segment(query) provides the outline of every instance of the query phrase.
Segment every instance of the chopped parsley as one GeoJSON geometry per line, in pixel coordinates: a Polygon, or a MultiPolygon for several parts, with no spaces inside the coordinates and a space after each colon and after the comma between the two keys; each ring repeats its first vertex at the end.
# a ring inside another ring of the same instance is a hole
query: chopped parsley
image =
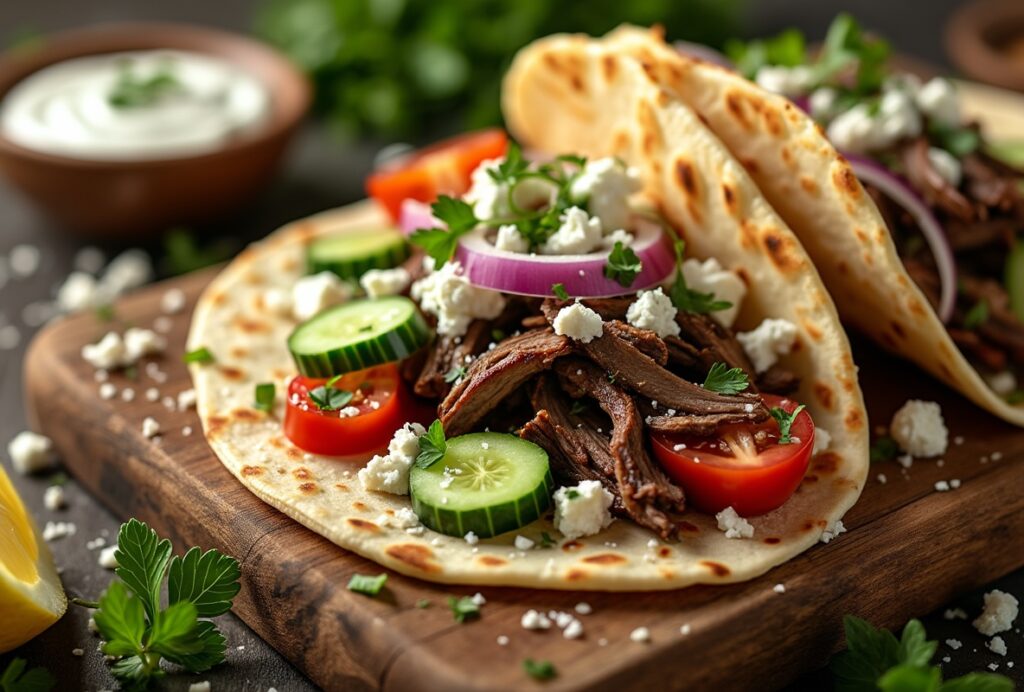
{"type": "Polygon", "coordinates": [[[170,94],[181,91],[182,87],[181,83],[171,70],[169,65],[161,66],[159,70],[148,76],[142,76],[135,71],[132,61],[128,60],[123,63],[117,80],[107,96],[108,103],[115,108],[122,109],[138,108],[152,105],[170,94]]]}
{"type": "Polygon", "coordinates": [[[454,620],[458,623],[463,623],[468,619],[478,618],[480,614],[479,606],[474,601],[472,597],[465,597],[457,598],[453,596],[449,596],[447,602],[453,614],[454,620]]]}
{"type": "Polygon", "coordinates": [[[685,246],[684,240],[677,240],[674,244],[676,259],[676,273],[675,280],[669,292],[669,296],[675,308],[680,311],[697,314],[706,314],[717,311],[725,310],[733,306],[731,302],[716,299],[714,293],[703,293],[689,288],[686,283],[682,268],[685,246]]]}
{"type": "Polygon", "coordinates": [[[568,488],[566,491],[566,497],[570,500],[574,500],[580,498],[580,493],[576,489],[572,488],[568,488]]]}
{"type": "Polygon", "coordinates": [[[542,660],[536,661],[530,658],[526,658],[523,662],[524,671],[532,678],[538,680],[550,680],[557,676],[557,672],[555,666],[549,660],[542,660]]]}
{"type": "Polygon", "coordinates": [[[26,670],[27,664],[26,660],[22,658],[16,658],[11,660],[7,667],[0,676],[0,691],[7,692],[47,692],[55,687],[56,679],[45,667],[36,667],[26,670]]]}
{"type": "Polygon", "coordinates": [[[415,606],[418,609],[428,609],[431,605],[431,601],[428,599],[420,599],[416,601],[415,606]]]}
{"type": "Polygon", "coordinates": [[[877,437],[871,444],[869,454],[871,463],[883,462],[891,460],[895,458],[899,451],[899,447],[896,441],[892,437],[886,436],[877,437]]]}
{"type": "Polygon", "coordinates": [[[435,267],[439,268],[453,257],[459,238],[475,228],[480,222],[469,203],[447,195],[441,195],[431,206],[433,216],[443,223],[447,228],[424,228],[415,230],[409,238],[412,243],[421,247],[435,262],[435,267]]]}
{"type": "Polygon", "coordinates": [[[505,339],[507,335],[502,329],[494,328],[491,332],[491,337],[494,342],[499,342],[505,339]]]}
{"type": "Polygon", "coordinates": [[[740,368],[736,367],[729,369],[724,362],[716,362],[712,366],[707,375],[703,384],[705,389],[719,393],[729,395],[737,394],[747,389],[749,385],[748,375],[740,368]]]}
{"type": "Polygon", "coordinates": [[[416,467],[424,469],[428,468],[444,457],[447,446],[443,426],[440,420],[435,420],[419,439],[420,450],[415,460],[416,467]]]}
{"type": "Polygon", "coordinates": [[[449,384],[455,383],[464,378],[467,373],[467,367],[461,364],[452,367],[444,376],[444,381],[449,384]]]}
{"type": "Polygon", "coordinates": [[[330,379],[324,384],[309,391],[308,395],[310,400],[319,410],[326,411],[331,411],[338,410],[346,406],[354,397],[354,393],[350,391],[340,389],[334,386],[341,377],[341,374],[330,379]]]}
{"type": "Polygon", "coordinates": [[[775,419],[778,424],[780,433],[778,444],[782,445],[792,443],[791,430],[793,423],[797,417],[804,409],[805,405],[801,404],[795,408],[792,412],[788,412],[779,407],[774,407],[770,409],[771,416],[775,419]]]}
{"type": "Polygon", "coordinates": [[[188,352],[183,357],[183,361],[187,363],[208,364],[214,362],[214,357],[207,347],[203,346],[188,352]]]}
{"type": "Polygon", "coordinates": [[[609,255],[604,268],[605,277],[616,281],[623,287],[630,287],[637,276],[642,270],[642,262],[631,248],[624,246],[621,241],[617,241],[609,255]]]}
{"type": "Polygon", "coordinates": [[[989,308],[988,303],[985,299],[981,299],[971,307],[965,315],[963,324],[966,329],[973,330],[978,328],[988,321],[989,317],[989,308]]]}
{"type": "Polygon", "coordinates": [[[95,307],[95,313],[98,319],[105,322],[113,321],[116,317],[115,309],[111,303],[106,303],[95,307]]]}
{"type": "Polygon", "coordinates": [[[562,301],[571,299],[566,289],[563,283],[554,283],[551,288],[552,294],[562,301]]]}
{"type": "Polygon", "coordinates": [[[258,410],[270,413],[273,409],[276,392],[276,387],[274,383],[260,383],[255,385],[254,407],[258,410]]]}
{"type": "Polygon", "coordinates": [[[545,532],[541,532],[540,537],[540,548],[545,549],[550,548],[557,544],[557,542],[549,533],[545,532]]]}
{"type": "Polygon", "coordinates": [[[352,575],[347,586],[347,590],[370,596],[375,596],[379,594],[387,581],[388,575],[384,573],[377,575],[364,575],[356,573],[352,575]]]}

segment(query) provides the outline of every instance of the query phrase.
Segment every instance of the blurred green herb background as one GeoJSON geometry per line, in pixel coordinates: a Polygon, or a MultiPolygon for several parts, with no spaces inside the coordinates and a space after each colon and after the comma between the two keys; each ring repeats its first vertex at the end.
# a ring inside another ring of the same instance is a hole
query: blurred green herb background
{"type": "Polygon", "coordinates": [[[269,0],[257,17],[257,33],[286,52],[309,73],[316,86],[316,111],[343,136],[370,134],[390,138],[401,137],[414,140],[500,123],[499,90],[501,77],[516,50],[539,36],[567,31],[599,35],[624,22],[663,25],[669,38],[692,40],[718,46],[737,33],[741,0],[567,0],[563,2],[536,0],[269,0]]]}

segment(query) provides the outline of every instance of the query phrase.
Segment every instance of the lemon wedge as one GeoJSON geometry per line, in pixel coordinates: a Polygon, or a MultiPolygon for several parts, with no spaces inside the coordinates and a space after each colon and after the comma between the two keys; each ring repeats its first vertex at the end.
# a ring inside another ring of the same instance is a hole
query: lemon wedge
{"type": "Polygon", "coordinates": [[[67,601],[49,549],[27,512],[4,469],[0,465],[0,611],[3,615],[4,626],[0,628],[0,653],[10,650],[28,641],[46,629],[62,616],[66,609],[67,601]]]}

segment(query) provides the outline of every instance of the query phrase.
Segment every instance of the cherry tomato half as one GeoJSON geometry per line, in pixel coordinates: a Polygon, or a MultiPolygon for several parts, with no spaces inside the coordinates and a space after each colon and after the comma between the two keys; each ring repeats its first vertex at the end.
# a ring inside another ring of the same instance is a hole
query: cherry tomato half
{"type": "MultiPolygon", "coordinates": [[[[784,504],[800,484],[809,464],[814,440],[814,423],[805,409],[795,419],[790,432],[792,443],[778,445],[780,433],[776,420],[771,419],[762,424],[739,424],[722,426],[714,438],[680,434],[650,433],[654,454],[667,474],[682,487],[688,500],[695,508],[708,513],[716,513],[731,505],[741,517],[752,516],[766,513],[784,504]]],[[[763,397],[767,407],[779,407],[792,413],[798,402],[765,393],[763,397]]]]}
{"type": "Polygon", "coordinates": [[[461,195],[469,189],[471,172],[483,161],[503,156],[507,147],[507,134],[501,129],[486,129],[449,138],[400,159],[392,165],[386,165],[368,177],[366,187],[368,194],[386,208],[394,221],[398,220],[402,202],[409,198],[424,202],[432,202],[441,194],[461,195]]]}
{"type": "Polygon", "coordinates": [[[352,400],[339,410],[321,410],[309,396],[310,391],[325,384],[327,380],[297,376],[290,382],[284,424],[285,435],[299,448],[312,453],[336,456],[347,456],[380,452],[386,448],[395,430],[404,424],[404,393],[396,364],[388,364],[347,374],[334,383],[332,387],[353,393],[352,400]]]}

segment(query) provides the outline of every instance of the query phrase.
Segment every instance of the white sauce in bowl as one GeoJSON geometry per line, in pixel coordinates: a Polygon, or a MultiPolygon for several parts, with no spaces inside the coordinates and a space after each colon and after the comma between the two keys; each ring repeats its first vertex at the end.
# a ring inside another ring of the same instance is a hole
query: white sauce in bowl
{"type": "Polygon", "coordinates": [[[0,132],[15,144],[41,152],[91,160],[134,160],[175,158],[209,152],[265,123],[270,110],[270,96],[264,83],[226,60],[198,53],[174,51],[143,51],[106,54],[73,59],[42,68],[15,85],[0,103],[0,132]],[[116,95],[124,93],[125,80],[141,85],[155,77],[164,82],[159,89],[142,88],[143,98],[127,103],[116,95]]]}

